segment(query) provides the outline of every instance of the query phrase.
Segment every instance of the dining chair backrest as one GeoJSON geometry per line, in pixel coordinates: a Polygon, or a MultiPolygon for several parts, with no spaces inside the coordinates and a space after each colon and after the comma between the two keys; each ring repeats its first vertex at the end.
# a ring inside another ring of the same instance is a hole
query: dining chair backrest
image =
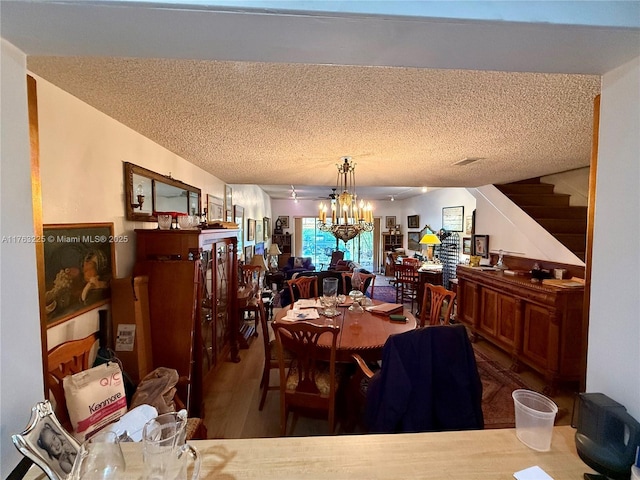
{"type": "MultiPolygon", "coordinates": [[[[263,373],[260,385],[262,389],[261,398],[259,406],[259,410],[263,409],[268,390],[272,389],[270,386],[270,370],[278,368],[278,359],[276,354],[277,348],[275,341],[270,339],[269,324],[267,319],[266,310],[262,298],[257,301],[258,305],[258,315],[262,331],[262,335],[264,351],[264,358],[263,373]]],[[[279,387],[273,387],[274,389],[279,387]]]]}
{"type": "Polygon", "coordinates": [[[310,322],[302,321],[300,322],[275,322],[273,326],[278,347],[278,357],[280,377],[281,423],[281,434],[286,436],[286,427],[289,411],[298,409],[305,410],[309,409],[327,411],[330,430],[332,434],[335,427],[335,402],[337,386],[336,373],[336,352],[339,327],[319,325],[310,322]],[[330,335],[331,341],[328,363],[326,358],[327,354],[327,347],[318,345],[319,338],[324,335],[330,335]],[[284,354],[285,350],[290,352],[294,360],[290,368],[284,354]]]}
{"type": "Polygon", "coordinates": [[[47,386],[53,394],[56,403],[55,414],[60,423],[69,431],[73,431],[67,408],[63,385],[63,379],[67,376],[86,370],[90,367],[90,355],[92,348],[98,339],[97,331],[84,338],[65,342],[49,350],[47,357],[47,386]]]}
{"type": "MultiPolygon", "coordinates": [[[[361,281],[359,289],[362,293],[366,293],[366,291],[370,286],[370,298],[373,298],[374,290],[374,286],[376,275],[359,272],[359,274],[361,281]]],[[[347,279],[352,279],[354,273],[350,272],[343,272],[342,274],[343,294],[348,295],[350,286],[352,286],[352,281],[347,282],[347,279]]]]}
{"type": "Polygon", "coordinates": [[[407,265],[412,265],[419,266],[421,262],[420,261],[419,259],[412,257],[407,257],[402,259],[402,264],[407,265]]]}
{"type": "Polygon", "coordinates": [[[292,308],[296,300],[301,299],[316,298],[318,295],[318,282],[316,276],[299,276],[299,277],[286,281],[289,289],[291,301],[290,308],[292,308]]]}
{"type": "Polygon", "coordinates": [[[427,325],[446,325],[450,324],[450,319],[456,297],[456,293],[447,289],[442,286],[425,283],[420,316],[420,327],[427,325]],[[443,305],[447,305],[446,306],[443,314],[443,305]]]}
{"type": "Polygon", "coordinates": [[[251,285],[254,281],[259,284],[261,273],[261,267],[257,265],[241,265],[241,281],[242,285],[251,285]]]}

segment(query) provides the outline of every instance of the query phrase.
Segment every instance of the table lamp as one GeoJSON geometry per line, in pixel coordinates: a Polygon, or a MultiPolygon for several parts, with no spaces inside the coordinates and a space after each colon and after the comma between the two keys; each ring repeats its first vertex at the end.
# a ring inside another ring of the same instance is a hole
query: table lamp
{"type": "Polygon", "coordinates": [[[433,261],[433,245],[437,245],[441,244],[441,242],[437,235],[431,231],[431,233],[427,233],[420,239],[419,244],[427,246],[427,253],[428,261],[431,262],[433,261]]]}
{"type": "Polygon", "coordinates": [[[258,274],[258,285],[261,285],[260,279],[261,273],[262,271],[266,271],[267,269],[264,258],[262,255],[254,255],[251,260],[250,264],[253,266],[259,266],[260,270],[258,274]]]}
{"type": "Polygon", "coordinates": [[[278,256],[282,253],[279,248],[278,244],[272,243],[269,248],[268,252],[269,260],[269,267],[271,271],[276,271],[278,268],[278,256]]]}

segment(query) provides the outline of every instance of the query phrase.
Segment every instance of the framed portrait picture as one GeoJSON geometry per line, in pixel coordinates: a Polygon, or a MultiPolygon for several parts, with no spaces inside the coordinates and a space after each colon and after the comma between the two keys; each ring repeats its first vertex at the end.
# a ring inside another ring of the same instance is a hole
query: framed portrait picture
{"type": "Polygon", "coordinates": [[[207,194],[207,213],[206,217],[208,222],[212,222],[216,221],[221,220],[225,221],[224,204],[223,199],[207,194]]]}
{"type": "Polygon", "coordinates": [[[278,219],[280,222],[282,228],[289,228],[289,216],[279,216],[278,219]]]}
{"type": "Polygon", "coordinates": [[[489,258],[489,235],[475,235],[472,237],[473,245],[473,255],[478,256],[482,258],[489,258]]]}
{"type": "Polygon", "coordinates": [[[408,219],[407,226],[409,228],[419,228],[419,215],[411,215],[406,218],[408,219]]]}
{"type": "Polygon", "coordinates": [[[244,260],[245,264],[249,264],[250,263],[253,256],[254,249],[254,245],[244,246],[244,260]]]}
{"type": "Polygon", "coordinates": [[[387,229],[395,229],[396,227],[396,217],[394,216],[386,216],[385,219],[385,225],[387,229]]]}
{"type": "Polygon", "coordinates": [[[255,240],[256,232],[256,220],[254,219],[248,219],[247,222],[247,241],[253,241],[255,240]]]}
{"type": "Polygon", "coordinates": [[[269,217],[264,217],[263,220],[263,231],[264,239],[265,241],[271,238],[271,221],[269,217]]]}
{"type": "Polygon", "coordinates": [[[115,274],[115,243],[124,243],[130,241],[127,235],[113,236],[113,223],[86,223],[84,224],[51,224],[43,226],[43,272],[38,272],[44,279],[45,324],[49,327],[56,325],[106,303],[110,301],[110,282],[115,274]]]}
{"type": "Polygon", "coordinates": [[[458,232],[463,232],[464,214],[464,206],[457,206],[455,207],[443,207],[442,212],[442,229],[449,231],[458,232]]]}
{"type": "Polygon", "coordinates": [[[420,240],[420,232],[408,232],[408,249],[411,250],[415,251],[419,251],[421,250],[419,242],[420,240]]]}
{"type": "Polygon", "coordinates": [[[258,242],[262,242],[263,240],[263,222],[261,221],[255,220],[255,241],[258,242]]]}
{"type": "Polygon", "coordinates": [[[462,242],[462,253],[466,255],[471,255],[472,253],[472,241],[471,237],[463,237],[462,242]]]}
{"type": "Polygon", "coordinates": [[[31,460],[45,472],[48,478],[61,480],[69,477],[80,447],[78,443],[61,425],[55,415],[51,403],[47,400],[38,403],[32,408],[30,420],[25,430],[19,434],[12,435],[12,440],[14,444],[23,455],[31,460]]]}

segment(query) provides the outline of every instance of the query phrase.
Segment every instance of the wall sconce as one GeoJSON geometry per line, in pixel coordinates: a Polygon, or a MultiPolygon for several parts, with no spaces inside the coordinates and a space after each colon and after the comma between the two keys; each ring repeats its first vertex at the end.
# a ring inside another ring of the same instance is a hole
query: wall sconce
{"type": "Polygon", "coordinates": [[[134,209],[139,208],[141,211],[145,199],[144,190],[142,186],[142,184],[138,184],[135,191],[138,203],[131,203],[131,207],[134,209]]]}

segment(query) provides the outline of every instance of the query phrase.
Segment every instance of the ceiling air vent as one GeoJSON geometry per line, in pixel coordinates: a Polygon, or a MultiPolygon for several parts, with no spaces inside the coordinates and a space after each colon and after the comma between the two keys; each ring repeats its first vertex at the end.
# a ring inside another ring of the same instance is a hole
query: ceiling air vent
{"type": "Polygon", "coordinates": [[[484,157],[465,157],[463,159],[453,163],[453,165],[458,166],[464,166],[478,161],[484,159],[484,157]]]}

